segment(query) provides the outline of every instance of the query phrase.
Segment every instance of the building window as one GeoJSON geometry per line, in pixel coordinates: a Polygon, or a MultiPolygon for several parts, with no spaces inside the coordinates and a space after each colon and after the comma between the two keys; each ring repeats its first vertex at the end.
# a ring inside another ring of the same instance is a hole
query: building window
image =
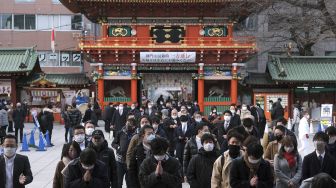
{"type": "Polygon", "coordinates": [[[68,51],[65,51],[61,52],[61,66],[80,66],[81,62],[81,56],[80,52],[68,51]]]}
{"type": "Polygon", "coordinates": [[[35,30],[36,28],[36,16],[34,15],[25,15],[25,29],[28,30],[35,30]]]}
{"type": "Polygon", "coordinates": [[[71,30],[71,16],[69,15],[61,15],[60,18],[60,25],[59,30],[71,30]]]}
{"type": "Polygon", "coordinates": [[[18,29],[23,30],[24,28],[24,15],[22,14],[20,15],[14,15],[14,29],[18,29]]]}
{"type": "Polygon", "coordinates": [[[80,15],[72,15],[71,18],[71,29],[74,30],[81,30],[82,28],[82,16],[80,15]]]}
{"type": "Polygon", "coordinates": [[[14,15],[14,29],[22,30],[26,29],[27,30],[35,30],[36,28],[36,24],[35,15],[27,15],[21,14],[18,14],[14,15]]]}
{"type": "Polygon", "coordinates": [[[0,29],[12,29],[12,14],[0,14],[0,29]]]}
{"type": "Polygon", "coordinates": [[[35,2],[35,0],[15,0],[16,3],[30,3],[35,2]]]}
{"type": "Polygon", "coordinates": [[[58,15],[38,15],[37,18],[37,26],[38,30],[51,30],[53,26],[56,30],[59,30],[60,22],[60,16],[58,15]]]}
{"type": "Polygon", "coordinates": [[[52,0],[52,3],[55,4],[60,4],[60,1],[58,0],[52,0]]]}

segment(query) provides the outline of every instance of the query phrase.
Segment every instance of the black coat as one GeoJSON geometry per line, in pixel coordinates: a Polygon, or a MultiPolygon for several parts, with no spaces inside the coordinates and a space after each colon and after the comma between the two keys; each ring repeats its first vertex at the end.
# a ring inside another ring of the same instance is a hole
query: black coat
{"type": "Polygon", "coordinates": [[[230,120],[229,126],[225,129],[224,125],[224,121],[222,121],[216,125],[216,129],[215,130],[217,131],[215,131],[217,138],[219,144],[222,145],[224,141],[224,137],[222,136],[227,135],[228,131],[235,127],[237,127],[239,126],[235,124],[231,121],[230,120]]]}
{"type": "Polygon", "coordinates": [[[185,175],[187,172],[188,167],[189,163],[193,156],[196,156],[198,153],[198,149],[196,141],[196,136],[193,136],[186,144],[184,149],[183,160],[183,171],[185,175]]]}
{"type": "Polygon", "coordinates": [[[336,159],[336,141],[335,143],[329,144],[327,146],[327,150],[330,154],[330,155],[336,159]]]}
{"type": "Polygon", "coordinates": [[[233,114],[235,115],[232,115],[230,123],[232,123],[232,125],[236,126],[240,126],[241,124],[241,120],[239,115],[237,114],[233,114]]]}
{"type": "Polygon", "coordinates": [[[117,133],[116,137],[113,139],[112,146],[116,151],[117,157],[117,161],[123,163],[127,162],[126,161],[126,154],[130,141],[135,134],[135,131],[131,132],[127,131],[125,127],[123,129],[118,132],[117,133]]]}
{"type": "Polygon", "coordinates": [[[120,116],[119,110],[115,110],[112,120],[111,125],[115,125],[114,130],[119,131],[124,127],[126,123],[127,113],[128,113],[126,109],[124,107],[123,112],[120,116]]]}
{"type": "Polygon", "coordinates": [[[84,116],[82,120],[84,123],[88,121],[90,121],[95,125],[97,125],[98,121],[98,118],[95,112],[96,111],[94,111],[91,109],[87,109],[85,112],[84,116]]]}
{"type": "Polygon", "coordinates": [[[322,167],[321,169],[320,163],[318,159],[318,157],[315,151],[305,156],[303,160],[302,167],[302,180],[312,177],[322,172],[329,174],[333,179],[336,179],[336,162],[335,160],[329,153],[325,152],[325,154],[322,165],[322,167]]]}
{"type": "Polygon", "coordinates": [[[211,188],[211,179],[213,167],[213,165],[217,158],[217,153],[215,150],[210,152],[204,152],[206,151],[202,148],[201,148],[198,154],[192,158],[188,166],[187,175],[188,181],[190,185],[190,188],[211,188]]]}
{"type": "Polygon", "coordinates": [[[106,165],[108,169],[108,176],[110,181],[110,185],[113,187],[117,187],[117,177],[116,162],[115,155],[113,149],[109,148],[108,145],[107,141],[104,141],[104,142],[101,148],[95,148],[91,141],[91,143],[89,143],[89,147],[93,148],[96,152],[97,156],[97,159],[105,163],[105,167],[106,165]]]}
{"type": "Polygon", "coordinates": [[[13,111],[13,115],[14,127],[17,128],[24,128],[24,123],[26,115],[26,111],[25,110],[21,108],[18,108],[13,111]]]}
{"type": "MultiPolygon", "coordinates": [[[[233,188],[250,188],[250,170],[248,166],[246,164],[243,157],[240,157],[240,158],[233,160],[230,173],[230,186],[233,188]]],[[[259,168],[258,169],[256,174],[258,178],[258,183],[256,187],[259,188],[272,188],[273,186],[273,170],[268,162],[262,159],[261,159],[259,168]]]]}
{"type": "Polygon", "coordinates": [[[140,167],[139,173],[139,177],[141,185],[142,188],[179,188],[182,186],[182,182],[181,167],[179,163],[175,158],[171,157],[170,156],[168,160],[162,161],[161,164],[163,169],[163,173],[161,177],[157,177],[155,174],[156,166],[157,166],[157,162],[153,156],[150,157],[145,159],[142,163],[140,167]]]}
{"type": "Polygon", "coordinates": [[[79,160],[79,158],[77,158],[70,162],[66,168],[64,170],[63,174],[64,188],[109,188],[109,183],[108,170],[103,161],[97,160],[94,167],[91,172],[92,178],[92,180],[88,183],[87,183],[83,181],[83,177],[85,173],[85,170],[83,169],[79,160]]]}
{"type": "Polygon", "coordinates": [[[38,119],[40,123],[41,128],[43,132],[47,130],[49,130],[53,129],[53,125],[54,119],[53,112],[51,112],[47,110],[44,109],[40,114],[39,113],[38,119]]]}
{"type": "Polygon", "coordinates": [[[115,109],[114,107],[106,106],[104,110],[104,113],[103,117],[104,121],[109,122],[109,124],[112,120],[114,113],[115,109]]]}
{"type": "Polygon", "coordinates": [[[182,125],[176,128],[175,133],[176,151],[176,156],[182,161],[180,161],[182,164],[183,160],[183,156],[184,148],[186,143],[194,134],[194,130],[192,126],[188,124],[187,127],[187,129],[185,133],[183,133],[182,129],[182,125]]]}
{"type": "Polygon", "coordinates": [[[167,138],[170,142],[171,145],[174,141],[175,135],[175,129],[178,129],[176,128],[170,128],[170,124],[171,125],[177,124],[175,125],[180,126],[181,124],[180,119],[179,121],[179,117],[178,119],[177,117],[175,121],[173,118],[167,118],[163,120],[163,128],[164,128],[167,135],[167,138]]]}
{"type": "MultiPolygon", "coordinates": [[[[28,157],[23,155],[17,154],[16,155],[14,160],[13,175],[13,187],[16,188],[24,188],[25,186],[33,181],[33,177],[32,174],[28,157]],[[26,180],[25,185],[21,185],[19,182],[19,177],[21,174],[25,175],[27,179],[26,180]]],[[[5,160],[4,155],[0,155],[0,188],[5,188],[6,178],[6,171],[5,160]]]]}
{"type": "MultiPolygon", "coordinates": [[[[129,182],[128,183],[127,187],[130,188],[140,188],[140,183],[139,178],[138,176],[141,163],[144,161],[147,156],[146,156],[144,147],[141,141],[136,147],[130,161],[128,172],[127,174],[129,182]]],[[[147,154],[148,156],[151,154],[147,154]]]]}

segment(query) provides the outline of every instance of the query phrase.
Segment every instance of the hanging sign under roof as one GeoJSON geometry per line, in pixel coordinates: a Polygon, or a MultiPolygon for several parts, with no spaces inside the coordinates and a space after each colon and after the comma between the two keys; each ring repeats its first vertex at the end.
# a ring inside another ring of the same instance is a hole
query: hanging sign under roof
{"type": "Polygon", "coordinates": [[[196,52],[140,52],[140,63],[194,63],[196,60],[196,52]]]}

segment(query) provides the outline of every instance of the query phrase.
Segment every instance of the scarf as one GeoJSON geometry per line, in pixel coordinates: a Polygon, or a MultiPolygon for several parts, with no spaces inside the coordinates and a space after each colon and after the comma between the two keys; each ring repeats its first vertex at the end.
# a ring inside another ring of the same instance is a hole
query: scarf
{"type": "Polygon", "coordinates": [[[296,156],[293,152],[289,153],[288,152],[284,152],[283,155],[283,156],[287,161],[290,169],[291,168],[292,168],[296,166],[296,156]]]}
{"type": "Polygon", "coordinates": [[[249,176],[250,176],[249,179],[251,179],[258,174],[257,173],[257,172],[260,165],[260,162],[256,164],[252,164],[248,161],[248,157],[246,153],[244,156],[245,165],[246,164],[250,171],[249,176]]]}

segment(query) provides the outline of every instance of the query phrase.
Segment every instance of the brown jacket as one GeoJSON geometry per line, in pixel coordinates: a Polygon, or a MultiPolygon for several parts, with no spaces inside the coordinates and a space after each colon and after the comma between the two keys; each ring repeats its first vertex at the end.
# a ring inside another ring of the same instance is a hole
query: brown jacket
{"type": "Polygon", "coordinates": [[[275,140],[275,141],[270,142],[267,147],[265,153],[264,158],[267,160],[274,160],[275,155],[277,154],[280,148],[280,144],[275,140]]]}
{"type": "Polygon", "coordinates": [[[66,157],[63,157],[61,161],[58,162],[55,172],[53,180],[53,188],[61,188],[65,187],[63,185],[63,177],[62,170],[67,166],[70,161],[70,159],[66,157]]]}
{"type": "MultiPolygon", "coordinates": [[[[230,171],[233,159],[229,156],[229,151],[226,151],[225,153],[219,157],[218,157],[213,166],[213,168],[211,180],[211,188],[231,188],[230,183],[230,171]],[[224,157],[224,164],[222,164],[223,159],[222,158],[224,154],[224,157]]],[[[239,156],[243,156],[243,151],[241,151],[239,156]]]]}
{"type": "Polygon", "coordinates": [[[130,143],[127,150],[126,156],[126,160],[127,170],[129,167],[130,161],[132,157],[134,151],[139,142],[140,138],[139,140],[139,134],[135,134],[131,139],[130,143]]]}

